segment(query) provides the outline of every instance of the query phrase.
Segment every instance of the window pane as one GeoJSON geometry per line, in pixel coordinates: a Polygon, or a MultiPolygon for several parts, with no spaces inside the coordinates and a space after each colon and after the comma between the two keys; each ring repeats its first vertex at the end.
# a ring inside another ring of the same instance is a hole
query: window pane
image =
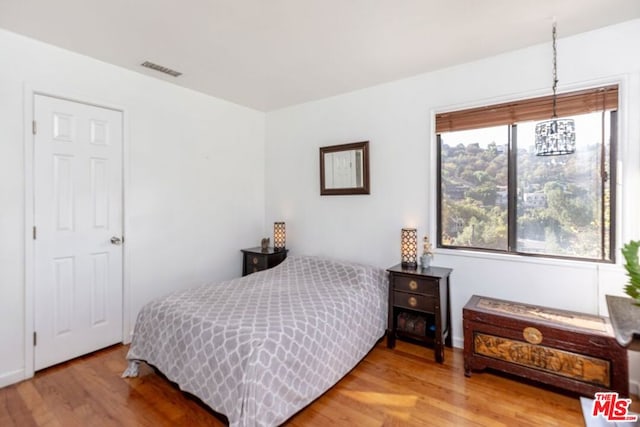
{"type": "Polygon", "coordinates": [[[508,125],[463,131],[447,132],[440,134],[441,142],[441,245],[446,246],[455,246],[501,250],[508,250],[507,223],[508,138],[509,130],[508,125]]]}
{"type": "MultiPolygon", "coordinates": [[[[608,204],[609,194],[608,182],[603,186],[601,176],[601,146],[603,127],[602,112],[571,116],[575,120],[576,136],[576,153],[568,155],[537,157],[533,151],[535,122],[519,123],[517,127],[517,251],[521,252],[595,259],[606,259],[610,256],[608,246],[608,233],[603,231],[603,199],[608,204]],[[603,237],[606,243],[604,255],[602,249],[603,237]]],[[[605,152],[609,152],[609,126],[605,126],[605,152]]],[[[605,231],[610,227],[608,211],[604,218],[605,231]]],[[[606,173],[610,173],[607,164],[606,173]]]]}

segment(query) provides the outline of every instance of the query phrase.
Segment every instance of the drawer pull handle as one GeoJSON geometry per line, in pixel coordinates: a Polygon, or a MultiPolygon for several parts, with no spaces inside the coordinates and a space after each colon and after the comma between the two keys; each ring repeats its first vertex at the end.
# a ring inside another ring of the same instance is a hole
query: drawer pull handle
{"type": "Polygon", "coordinates": [[[414,290],[415,291],[418,287],[418,285],[416,281],[415,280],[411,280],[409,283],[409,286],[410,290],[414,290]]]}
{"type": "Polygon", "coordinates": [[[417,299],[414,297],[410,297],[408,300],[408,304],[412,307],[416,307],[418,303],[417,299]]]}
{"type": "Polygon", "coordinates": [[[523,331],[523,336],[525,340],[531,344],[532,344],[536,345],[541,343],[543,339],[542,333],[537,329],[533,327],[526,327],[523,331]]]}
{"type": "Polygon", "coordinates": [[[257,257],[253,257],[252,261],[254,265],[255,264],[258,264],[259,261],[257,257]]]}

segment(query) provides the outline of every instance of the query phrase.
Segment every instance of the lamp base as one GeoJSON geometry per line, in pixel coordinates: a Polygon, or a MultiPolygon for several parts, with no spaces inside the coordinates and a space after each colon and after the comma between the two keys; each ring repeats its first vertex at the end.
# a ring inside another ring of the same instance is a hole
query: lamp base
{"type": "Polygon", "coordinates": [[[401,267],[409,269],[417,269],[418,264],[416,263],[418,262],[402,262],[401,265],[401,267]]]}
{"type": "Polygon", "coordinates": [[[283,251],[287,248],[283,247],[274,247],[274,252],[278,252],[283,251]]]}

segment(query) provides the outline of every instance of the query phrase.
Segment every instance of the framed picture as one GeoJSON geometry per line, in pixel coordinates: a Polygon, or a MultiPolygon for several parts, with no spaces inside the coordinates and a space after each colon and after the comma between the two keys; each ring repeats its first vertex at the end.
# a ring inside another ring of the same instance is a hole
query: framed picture
{"type": "Polygon", "coordinates": [[[369,141],[368,141],[321,147],[320,148],[320,195],[341,195],[370,194],[369,165],[369,141]]]}

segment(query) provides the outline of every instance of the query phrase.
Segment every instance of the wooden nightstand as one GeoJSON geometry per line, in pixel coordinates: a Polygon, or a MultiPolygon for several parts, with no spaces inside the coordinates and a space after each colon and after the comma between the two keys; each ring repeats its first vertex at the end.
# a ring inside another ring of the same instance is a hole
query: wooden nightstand
{"type": "Polygon", "coordinates": [[[389,291],[389,313],[387,335],[387,344],[389,348],[395,348],[395,338],[405,338],[422,344],[433,345],[435,350],[435,360],[441,364],[444,360],[444,345],[451,347],[451,321],[449,277],[452,270],[448,268],[430,267],[426,269],[419,268],[404,268],[399,264],[388,269],[390,282],[389,291]]]}
{"type": "Polygon", "coordinates": [[[242,275],[245,276],[249,274],[271,268],[281,263],[286,258],[288,249],[276,250],[272,247],[267,248],[269,249],[263,251],[260,246],[254,248],[242,249],[243,255],[243,270],[242,275]]]}

